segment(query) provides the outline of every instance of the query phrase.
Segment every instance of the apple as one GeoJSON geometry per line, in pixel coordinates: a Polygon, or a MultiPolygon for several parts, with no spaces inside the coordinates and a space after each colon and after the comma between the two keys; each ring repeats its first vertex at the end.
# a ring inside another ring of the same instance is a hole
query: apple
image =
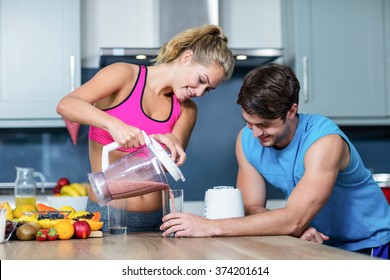
{"type": "Polygon", "coordinates": [[[55,194],[59,194],[60,192],[61,186],[57,184],[53,189],[53,193],[55,194]]]}
{"type": "Polygon", "coordinates": [[[91,230],[89,223],[85,221],[76,221],[73,223],[74,231],[74,235],[73,235],[75,238],[84,239],[88,238],[90,236],[91,230]]]}
{"type": "Polygon", "coordinates": [[[70,183],[69,179],[65,178],[67,177],[63,177],[57,180],[57,185],[59,185],[61,187],[67,185],[71,184],[70,183]]]}

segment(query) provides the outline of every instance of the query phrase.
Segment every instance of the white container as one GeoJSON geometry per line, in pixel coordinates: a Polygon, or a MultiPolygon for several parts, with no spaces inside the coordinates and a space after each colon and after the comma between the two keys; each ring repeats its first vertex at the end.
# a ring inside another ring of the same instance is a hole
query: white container
{"type": "Polygon", "coordinates": [[[244,208],[241,191],[231,186],[217,186],[207,190],[205,194],[204,212],[203,215],[205,218],[216,219],[242,217],[245,215],[244,208]]]}
{"type": "Polygon", "coordinates": [[[49,205],[50,206],[54,208],[58,209],[64,206],[70,206],[76,210],[77,211],[83,211],[86,209],[88,198],[87,196],[72,197],[66,196],[47,196],[47,201],[49,205]]]}
{"type": "Polygon", "coordinates": [[[6,219],[6,210],[5,208],[1,208],[0,211],[0,243],[4,242],[5,240],[5,235],[6,219]]]}

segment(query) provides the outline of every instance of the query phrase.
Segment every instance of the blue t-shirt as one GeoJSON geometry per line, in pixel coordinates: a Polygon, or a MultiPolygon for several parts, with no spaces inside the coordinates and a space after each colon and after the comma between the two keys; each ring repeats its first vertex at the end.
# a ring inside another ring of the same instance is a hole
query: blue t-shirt
{"type": "Polygon", "coordinates": [[[313,143],[322,137],[331,134],[338,134],[348,143],[351,156],[350,162],[347,168],[338,174],[331,196],[325,205],[313,219],[310,225],[331,238],[325,244],[352,251],[379,246],[390,242],[390,207],[380,188],[373,179],[371,173],[364,165],[354,146],[336,124],[324,116],[299,114],[299,123],[294,138],[288,146],[281,150],[277,150],[271,147],[263,147],[257,138],[253,137],[252,131],[246,126],[242,132],[242,148],[247,161],[254,166],[264,178],[268,184],[281,190],[287,199],[292,191],[304,174],[304,157],[307,151],[313,143]]]}

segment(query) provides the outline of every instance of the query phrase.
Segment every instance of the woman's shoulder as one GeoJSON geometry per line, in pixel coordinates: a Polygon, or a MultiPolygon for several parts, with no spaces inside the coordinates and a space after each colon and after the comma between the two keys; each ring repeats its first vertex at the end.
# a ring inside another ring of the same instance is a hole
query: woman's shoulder
{"type": "Polygon", "coordinates": [[[122,62],[118,62],[108,65],[101,69],[101,72],[108,74],[130,78],[130,79],[138,76],[138,74],[140,66],[138,65],[122,62]]]}

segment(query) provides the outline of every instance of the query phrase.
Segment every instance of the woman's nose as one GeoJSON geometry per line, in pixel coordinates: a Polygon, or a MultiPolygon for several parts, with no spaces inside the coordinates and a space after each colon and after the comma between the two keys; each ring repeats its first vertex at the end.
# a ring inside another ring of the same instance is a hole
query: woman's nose
{"type": "Polygon", "coordinates": [[[207,92],[207,87],[206,85],[204,86],[200,86],[196,89],[195,94],[197,97],[201,97],[202,96],[207,92]]]}

